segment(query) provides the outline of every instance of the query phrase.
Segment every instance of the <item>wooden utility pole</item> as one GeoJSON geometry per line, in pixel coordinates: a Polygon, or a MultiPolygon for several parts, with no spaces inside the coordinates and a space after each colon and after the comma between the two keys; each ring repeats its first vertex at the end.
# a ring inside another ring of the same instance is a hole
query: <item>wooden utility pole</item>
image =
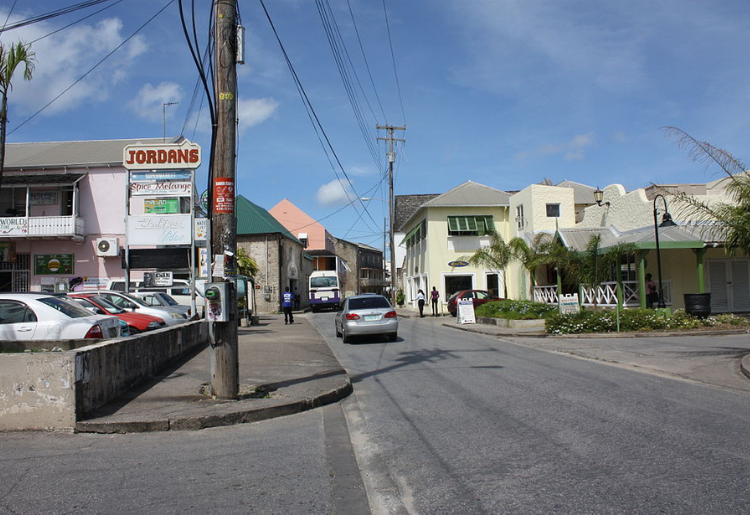
{"type": "Polygon", "coordinates": [[[226,278],[236,274],[236,256],[237,252],[235,202],[235,161],[237,111],[236,106],[237,15],[236,0],[215,0],[215,93],[217,125],[215,150],[213,161],[213,175],[211,212],[211,253],[215,263],[220,262],[223,266],[215,267],[209,272],[212,282],[226,282],[228,321],[211,322],[211,376],[213,395],[221,399],[237,399],[239,395],[238,330],[236,291],[234,285],[226,278]]]}
{"type": "Polygon", "coordinates": [[[389,233],[390,255],[390,266],[391,270],[390,285],[391,290],[390,295],[391,302],[395,307],[396,291],[396,275],[395,252],[394,240],[395,222],[395,203],[393,177],[393,164],[395,161],[395,155],[393,141],[405,142],[405,139],[398,139],[393,137],[394,130],[406,130],[406,127],[382,126],[378,125],[377,130],[385,130],[389,133],[387,138],[376,138],[379,140],[384,140],[389,142],[389,149],[387,154],[389,166],[389,233]]]}

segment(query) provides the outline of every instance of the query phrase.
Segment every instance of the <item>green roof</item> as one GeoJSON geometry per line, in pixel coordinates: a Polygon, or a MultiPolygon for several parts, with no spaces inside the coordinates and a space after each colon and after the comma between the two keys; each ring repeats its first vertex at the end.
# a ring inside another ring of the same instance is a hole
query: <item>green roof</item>
{"type": "Polygon", "coordinates": [[[277,234],[278,233],[294,241],[299,241],[266,210],[253,203],[241,195],[236,197],[235,211],[237,220],[237,235],[277,234]]]}

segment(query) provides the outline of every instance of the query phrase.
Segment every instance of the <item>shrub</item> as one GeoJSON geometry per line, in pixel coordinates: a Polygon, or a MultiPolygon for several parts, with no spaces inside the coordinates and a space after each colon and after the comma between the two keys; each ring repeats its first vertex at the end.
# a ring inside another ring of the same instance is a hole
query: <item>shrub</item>
{"type": "Polygon", "coordinates": [[[552,314],[557,312],[557,306],[547,304],[521,300],[504,300],[489,302],[478,307],[476,311],[476,316],[482,317],[512,319],[513,320],[525,320],[546,318],[552,314]]]}

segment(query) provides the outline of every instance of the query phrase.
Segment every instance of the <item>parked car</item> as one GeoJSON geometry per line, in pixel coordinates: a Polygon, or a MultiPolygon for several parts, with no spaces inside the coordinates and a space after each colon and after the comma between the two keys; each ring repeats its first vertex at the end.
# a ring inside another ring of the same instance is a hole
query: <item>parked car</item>
{"type": "Polygon", "coordinates": [[[161,328],[167,326],[163,319],[152,315],[124,310],[109,302],[104,297],[86,293],[74,293],[68,295],[85,308],[100,314],[116,316],[126,323],[130,335],[161,328]]]}
{"type": "Polygon", "coordinates": [[[448,300],[448,311],[452,316],[456,316],[457,312],[457,302],[459,298],[463,299],[467,299],[471,298],[475,309],[481,305],[491,301],[499,301],[503,299],[496,296],[485,290],[462,290],[451,295],[448,300]]]}
{"type": "MultiPolygon", "coordinates": [[[[128,293],[142,295],[156,293],[165,294],[172,298],[179,306],[186,306],[189,311],[192,304],[192,288],[190,282],[184,279],[173,279],[172,285],[168,287],[164,286],[144,286],[143,281],[131,281],[128,293]]],[[[196,280],[195,291],[196,311],[200,315],[205,309],[204,285],[206,281],[200,280],[196,280]]],[[[125,292],[125,280],[111,280],[107,286],[107,290],[120,291],[125,292]]]]}
{"type": "Polygon", "coordinates": [[[63,295],[57,295],[39,292],[27,292],[23,293],[0,293],[0,340],[60,340],[83,339],[106,339],[119,337],[121,333],[119,318],[112,316],[96,315],[78,305],[63,295]]]}
{"type": "Polygon", "coordinates": [[[335,317],[335,329],[337,337],[342,337],[344,343],[349,343],[352,336],[377,335],[386,335],[391,342],[396,341],[398,329],[398,315],[385,296],[368,294],[348,297],[341,304],[340,308],[335,317]]]}
{"type": "Polygon", "coordinates": [[[140,298],[150,306],[158,308],[163,307],[169,307],[177,309],[181,311],[189,317],[191,317],[191,306],[180,304],[176,300],[166,293],[162,292],[151,292],[139,291],[132,294],[140,298]]]}
{"type": "Polygon", "coordinates": [[[174,325],[184,323],[188,321],[188,317],[178,309],[163,307],[157,308],[147,305],[143,300],[131,294],[123,292],[104,290],[91,291],[91,294],[103,297],[109,302],[122,309],[154,316],[162,318],[167,325],[174,325]]]}

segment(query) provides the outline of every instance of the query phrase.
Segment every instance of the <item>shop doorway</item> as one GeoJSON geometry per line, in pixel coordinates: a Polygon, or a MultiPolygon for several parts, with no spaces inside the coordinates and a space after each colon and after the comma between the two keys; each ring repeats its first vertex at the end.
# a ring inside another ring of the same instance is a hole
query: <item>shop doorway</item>
{"type": "Polygon", "coordinates": [[[445,276],[445,284],[446,300],[454,293],[463,290],[473,289],[473,275],[452,275],[450,276],[445,276]]]}

